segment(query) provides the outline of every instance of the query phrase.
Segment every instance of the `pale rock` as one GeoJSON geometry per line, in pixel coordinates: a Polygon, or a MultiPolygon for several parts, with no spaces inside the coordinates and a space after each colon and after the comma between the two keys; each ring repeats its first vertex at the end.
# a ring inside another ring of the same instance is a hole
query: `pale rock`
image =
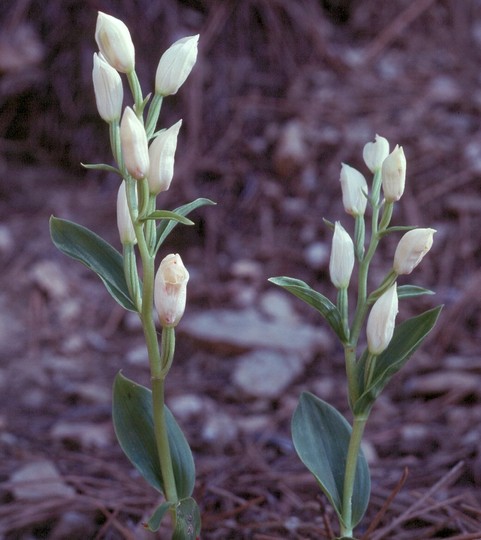
{"type": "MultiPolygon", "coordinates": [[[[76,357],[63,356],[50,354],[47,354],[42,360],[41,365],[44,373],[52,374],[51,373],[68,375],[70,377],[81,376],[85,374],[88,367],[76,357]]],[[[42,382],[48,385],[50,383],[50,379],[42,382]]]]}
{"type": "Polygon", "coordinates": [[[464,395],[473,394],[479,396],[481,395],[481,376],[471,373],[460,371],[447,371],[443,370],[423,375],[418,375],[410,379],[406,384],[406,389],[410,395],[435,395],[448,393],[454,393],[458,395],[464,395]]]}
{"type": "Polygon", "coordinates": [[[205,422],[202,429],[202,437],[204,441],[214,446],[220,447],[224,447],[233,442],[238,437],[238,429],[237,425],[231,417],[224,413],[219,413],[215,412],[208,417],[205,422]]]}
{"type": "Polygon", "coordinates": [[[232,276],[239,279],[243,279],[255,281],[260,279],[263,274],[262,267],[259,262],[249,259],[239,259],[232,264],[230,270],[232,276]]]}
{"type": "Polygon", "coordinates": [[[178,327],[178,333],[184,334],[201,343],[233,353],[243,352],[255,349],[267,349],[280,351],[306,359],[311,358],[315,353],[324,352],[331,347],[331,338],[323,328],[282,320],[270,321],[254,308],[241,310],[225,310],[205,311],[194,313],[190,312],[185,315],[178,327]]]}
{"type": "Polygon", "coordinates": [[[66,297],[68,293],[68,285],[65,278],[65,274],[61,269],[60,265],[50,260],[43,260],[35,263],[31,270],[31,277],[34,284],[36,285],[52,299],[62,299],[66,297]]]}
{"type": "Polygon", "coordinates": [[[241,431],[248,434],[252,434],[265,432],[267,428],[268,429],[272,422],[272,418],[266,414],[254,414],[256,415],[242,416],[237,420],[238,427],[241,431]]]}
{"type": "Polygon", "coordinates": [[[283,291],[275,289],[268,291],[261,295],[259,302],[259,310],[270,319],[288,322],[298,322],[292,303],[288,294],[283,291]]]}
{"type": "Polygon", "coordinates": [[[127,352],[126,356],[126,360],[128,364],[137,366],[140,365],[148,366],[149,364],[148,353],[145,344],[143,344],[132,348],[127,352]]]}
{"type": "Polygon", "coordinates": [[[72,298],[65,298],[60,304],[58,310],[58,315],[64,324],[70,324],[79,320],[82,316],[82,305],[79,299],[71,297],[72,298]]]}
{"type": "Polygon", "coordinates": [[[299,120],[292,120],[285,125],[282,129],[278,140],[274,154],[274,165],[276,172],[284,177],[290,177],[298,172],[307,164],[309,156],[308,148],[305,139],[305,134],[306,128],[299,120]]]}
{"type": "Polygon", "coordinates": [[[207,407],[206,401],[200,397],[194,394],[186,394],[173,397],[169,401],[169,408],[177,419],[184,421],[186,421],[203,413],[207,407]]]}
{"type": "Polygon", "coordinates": [[[97,527],[95,515],[72,510],[62,513],[57,523],[48,536],[49,540],[84,540],[88,538],[95,538],[97,527]]]}
{"type": "Polygon", "coordinates": [[[82,448],[104,448],[110,445],[113,439],[113,429],[110,422],[104,423],[89,423],[83,422],[73,423],[70,421],[59,421],[53,427],[51,431],[52,438],[59,440],[65,443],[74,443],[78,445],[82,448]]]}
{"type": "Polygon", "coordinates": [[[377,452],[374,445],[369,441],[367,440],[363,440],[361,444],[361,446],[364,456],[365,457],[368,464],[371,465],[375,464],[379,459],[377,452]]]}
{"type": "Polygon", "coordinates": [[[98,383],[90,382],[86,382],[75,385],[75,392],[83,401],[87,403],[98,404],[105,404],[111,402],[111,392],[110,388],[98,383]]]}
{"type": "Polygon", "coordinates": [[[60,347],[62,354],[76,354],[82,351],[85,347],[85,339],[81,335],[77,334],[73,334],[65,337],[62,341],[60,347]]]}
{"type": "Polygon", "coordinates": [[[309,267],[315,270],[319,270],[327,268],[329,262],[330,254],[330,249],[325,243],[319,242],[313,242],[306,247],[304,251],[304,258],[309,267]]]}
{"type": "Polygon", "coordinates": [[[442,75],[432,79],[428,87],[426,97],[430,103],[437,103],[446,105],[457,104],[462,98],[463,90],[458,81],[453,77],[442,75]]]}
{"type": "Polygon", "coordinates": [[[75,494],[75,490],[66,484],[53,463],[47,460],[40,460],[25,465],[13,473],[10,479],[12,486],[12,492],[15,499],[25,501],[35,501],[53,498],[72,498],[75,494]]]}
{"type": "Polygon", "coordinates": [[[282,393],[299,375],[302,371],[303,363],[298,357],[292,354],[288,355],[278,352],[264,350],[266,351],[254,351],[243,356],[238,359],[232,377],[234,384],[246,394],[254,397],[270,399],[278,398],[282,393]]]}

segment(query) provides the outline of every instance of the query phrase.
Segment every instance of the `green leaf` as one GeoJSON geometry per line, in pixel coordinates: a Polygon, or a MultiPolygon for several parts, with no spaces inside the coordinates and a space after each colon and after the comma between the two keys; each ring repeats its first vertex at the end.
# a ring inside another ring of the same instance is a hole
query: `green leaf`
{"type": "Polygon", "coordinates": [[[152,532],[156,532],[160,528],[160,524],[163,518],[167,512],[173,505],[172,503],[168,502],[164,502],[158,506],[148,521],[145,525],[148,530],[152,532]]]}
{"type": "MultiPolygon", "coordinates": [[[[339,518],[343,523],[342,510],[343,488],[348,449],[352,428],[344,417],[332,406],[308,392],[303,392],[292,419],[292,435],[295,448],[301,460],[318,481],[321,488],[334,508],[339,518]]],[[[370,493],[370,474],[366,459],[360,449],[357,464],[352,501],[352,524],[343,524],[354,527],[362,519],[368,504],[370,493]]]]}
{"type": "Polygon", "coordinates": [[[95,233],[84,227],[70,221],[52,217],[50,219],[50,232],[53,243],[64,254],[82,263],[97,274],[103,282],[109,292],[116,301],[127,310],[138,311],[130,298],[123,268],[123,257],[117,250],[95,233]]]}
{"type": "Polygon", "coordinates": [[[81,166],[86,169],[91,170],[99,170],[116,173],[120,176],[122,176],[122,175],[121,171],[117,168],[107,164],[87,164],[81,163],[81,166]]]}
{"type": "MultiPolygon", "coordinates": [[[[157,240],[155,252],[157,252],[160,247],[170,233],[177,224],[177,221],[169,220],[163,220],[158,224],[157,229],[157,240]]],[[[175,209],[173,213],[183,216],[187,215],[194,210],[202,206],[207,205],[215,205],[216,203],[208,199],[204,198],[198,198],[192,202],[179,207],[175,209]]]]}
{"type": "Polygon", "coordinates": [[[176,213],[172,211],[164,210],[156,210],[144,218],[143,221],[148,220],[155,220],[162,219],[175,221],[181,223],[185,225],[194,225],[194,222],[180,214],[176,213]]]}
{"type": "Polygon", "coordinates": [[[195,540],[200,537],[201,525],[201,521],[200,512],[197,504],[194,499],[189,497],[179,501],[178,505],[176,507],[176,511],[177,521],[172,540],[195,540]]]}
{"type": "Polygon", "coordinates": [[[436,294],[432,291],[422,287],[411,285],[403,285],[397,287],[397,294],[399,299],[410,298],[425,295],[432,295],[436,294]]]}
{"type": "Polygon", "coordinates": [[[418,227],[416,226],[392,226],[378,232],[378,234],[380,238],[394,232],[405,232],[416,229],[418,227]]]}
{"type": "MultiPolygon", "coordinates": [[[[152,395],[149,389],[130,380],[119,372],[115,378],[113,392],[113,420],[116,436],[125,454],[149,484],[159,491],[163,493],[163,483],[155,439],[152,408],[152,395]]],[[[187,498],[192,494],[195,480],[195,469],[192,454],[188,444],[181,430],[169,409],[165,406],[165,414],[170,448],[177,491],[179,498],[187,498]]]]}
{"type": "Polygon", "coordinates": [[[353,414],[364,414],[369,411],[375,400],[395,373],[401,369],[417,349],[436,323],[441,310],[443,306],[438,306],[404,322],[395,328],[392,340],[386,350],[376,358],[372,378],[369,386],[365,389],[364,374],[368,355],[366,350],[357,364],[359,385],[361,389],[360,396],[353,405],[353,414]]]}
{"type": "Polygon", "coordinates": [[[341,316],[336,306],[326,297],[313,289],[304,282],[298,279],[282,276],[269,278],[268,281],[285,289],[317,310],[325,319],[343,343],[347,342],[347,337],[344,332],[341,316]]]}

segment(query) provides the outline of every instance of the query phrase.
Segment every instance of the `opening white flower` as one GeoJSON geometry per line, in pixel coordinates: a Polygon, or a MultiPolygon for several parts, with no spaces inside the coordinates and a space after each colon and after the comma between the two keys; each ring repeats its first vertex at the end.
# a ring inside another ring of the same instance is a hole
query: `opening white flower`
{"type": "Polygon", "coordinates": [[[189,274],[182,261],[180,255],[176,254],[169,254],[162,260],[155,277],[154,294],[154,301],[161,325],[169,327],[174,327],[178,324],[184,313],[186,302],[186,289],[189,278],[189,274]]]}

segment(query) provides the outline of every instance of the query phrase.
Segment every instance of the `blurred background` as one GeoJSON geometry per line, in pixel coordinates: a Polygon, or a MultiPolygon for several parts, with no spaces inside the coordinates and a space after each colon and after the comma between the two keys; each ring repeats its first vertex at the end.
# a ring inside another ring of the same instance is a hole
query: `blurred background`
{"type": "MultiPolygon", "coordinates": [[[[406,282],[431,288],[437,295],[403,302],[398,320],[444,303],[439,323],[425,344],[389,386],[374,409],[364,448],[373,474],[372,504],[358,532],[366,539],[480,538],[481,426],[480,244],[481,240],[481,81],[480,77],[481,7],[480,0],[350,0],[7,0],[0,7],[0,539],[143,539],[142,522],[157,502],[155,493],[138,477],[117,446],[110,421],[111,383],[117,371],[148,385],[148,366],[139,324],[116,305],[93,274],[56,252],[49,239],[48,219],[51,214],[86,225],[120,249],[115,222],[116,176],[82,169],[80,163],[111,162],[107,127],[97,115],[91,80],[95,25],[98,9],[122,19],[130,29],[136,49],[136,68],[145,94],[152,90],[156,66],[162,52],[179,37],[200,33],[199,61],[185,85],[163,104],[159,126],[166,127],[183,118],[172,188],[158,200],[168,210],[201,196],[218,202],[192,214],[196,227],[175,229],[164,250],[180,252],[191,274],[188,309],[179,327],[178,350],[169,382],[167,400],[192,445],[198,470],[196,496],[202,507],[205,539],[328,538],[333,514],[293,451],[289,425],[300,391],[311,390],[349,416],[344,387],[343,359],[338,345],[318,315],[266,281],[269,276],[295,276],[334,299],[327,273],[331,234],[321,219],[340,220],[350,232],[353,224],[342,208],[339,180],[341,161],[369,174],[362,160],[362,147],[378,133],[404,148],[408,165],[406,191],[395,211],[393,224],[436,228],[434,248],[406,282]]],[[[388,270],[398,237],[385,239],[373,267],[373,287],[388,270]]]]}

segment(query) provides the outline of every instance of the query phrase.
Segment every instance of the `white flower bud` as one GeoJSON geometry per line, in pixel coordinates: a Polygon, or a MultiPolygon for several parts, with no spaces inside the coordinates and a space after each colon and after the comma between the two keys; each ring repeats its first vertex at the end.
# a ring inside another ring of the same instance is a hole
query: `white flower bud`
{"type": "Polygon", "coordinates": [[[365,212],[367,203],[367,199],[366,197],[368,190],[366,179],[359,171],[343,163],[341,168],[340,179],[342,192],[343,204],[346,212],[354,216],[358,215],[362,216],[365,212]]]}
{"type": "Polygon", "coordinates": [[[194,36],[186,37],[180,39],[173,44],[165,51],[160,60],[156,71],[155,82],[155,93],[166,96],[175,94],[188,77],[197,59],[199,34],[194,36]]]}
{"type": "Polygon", "coordinates": [[[125,181],[122,181],[119,188],[117,198],[117,223],[120,239],[123,244],[135,244],[137,241],[127,202],[126,191],[126,185],[125,181]]]}
{"type": "Polygon", "coordinates": [[[155,276],[154,295],[154,303],[162,326],[175,327],[179,322],[184,313],[186,302],[186,290],[189,274],[178,254],[170,254],[163,259],[155,276]]]}
{"type": "Polygon", "coordinates": [[[149,157],[147,136],[143,125],[141,121],[136,115],[132,108],[126,106],[120,125],[120,133],[121,145],[125,167],[132,177],[139,180],[145,177],[148,173],[150,164],[149,157]]]}
{"type": "Polygon", "coordinates": [[[335,227],[332,242],[330,261],[329,265],[330,277],[332,282],[336,288],[347,288],[352,274],[355,259],[354,252],[354,246],[351,237],[337,220],[335,227]]]}
{"type": "Polygon", "coordinates": [[[386,138],[383,137],[376,134],[375,138],[375,142],[370,142],[365,145],[363,151],[363,156],[365,163],[371,172],[374,173],[381,168],[383,162],[389,154],[389,143],[386,138]]]}
{"type": "Polygon", "coordinates": [[[105,60],[101,55],[94,53],[93,60],[93,69],[92,74],[95,97],[98,111],[102,119],[109,123],[120,118],[122,110],[123,94],[123,88],[121,79],[119,73],[109,64],[105,60]]]}
{"type": "Polygon", "coordinates": [[[410,274],[413,270],[421,261],[425,255],[430,249],[433,243],[433,236],[436,230],[429,228],[412,229],[404,234],[400,240],[396,249],[394,257],[393,270],[399,275],[410,274]]]}
{"type": "Polygon", "coordinates": [[[374,304],[369,315],[366,329],[369,352],[374,355],[379,355],[387,348],[392,338],[395,326],[395,321],[398,310],[397,286],[395,282],[374,304]]]}
{"type": "Polygon", "coordinates": [[[119,72],[126,73],[133,71],[135,64],[135,50],[130,33],[126,25],[120,20],[114,17],[99,11],[96,24],[95,39],[100,51],[108,63],[119,72]]]}
{"type": "Polygon", "coordinates": [[[402,147],[396,145],[395,149],[389,155],[382,163],[382,184],[384,197],[387,202],[394,202],[399,200],[404,192],[406,173],[406,159],[402,147]]]}
{"type": "Polygon", "coordinates": [[[179,120],[176,124],[165,130],[161,131],[153,141],[149,147],[150,167],[148,178],[150,192],[155,195],[161,192],[168,190],[173,177],[174,169],[174,158],[177,145],[177,138],[183,120],[179,120]]]}

